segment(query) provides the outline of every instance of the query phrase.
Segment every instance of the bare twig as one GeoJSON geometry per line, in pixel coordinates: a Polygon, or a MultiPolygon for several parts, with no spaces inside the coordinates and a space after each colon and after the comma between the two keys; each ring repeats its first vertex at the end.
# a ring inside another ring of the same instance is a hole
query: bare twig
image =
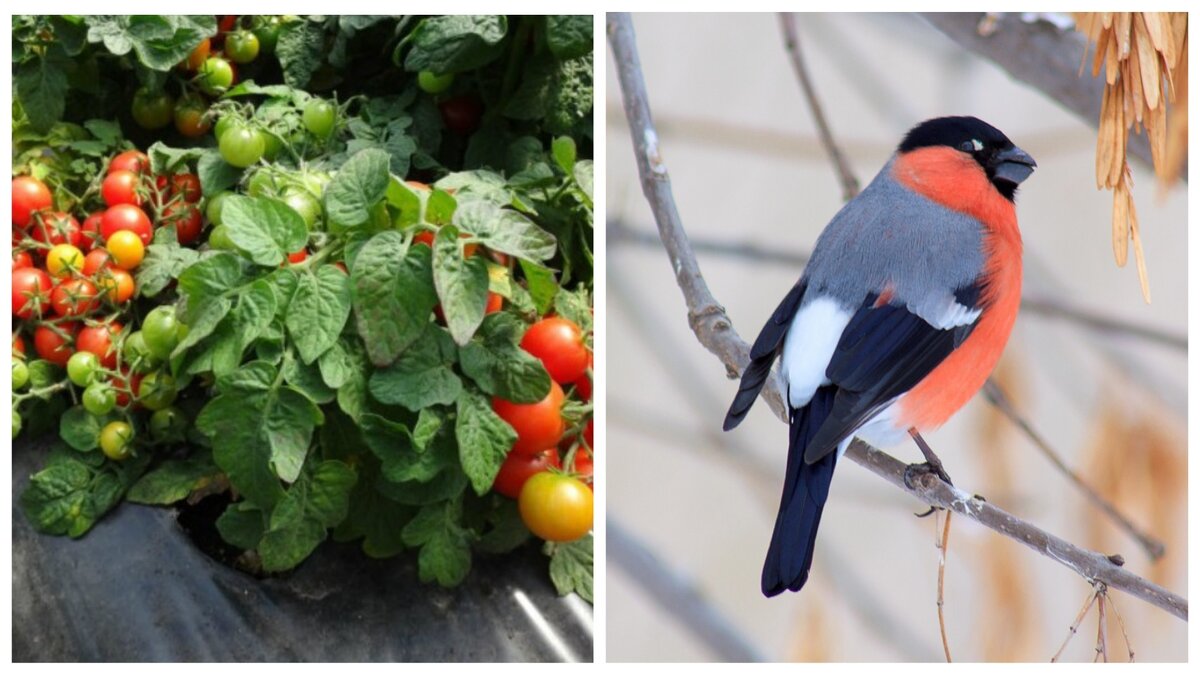
{"type": "Polygon", "coordinates": [[[1094,588],[1089,594],[1085,602],[1083,607],[1070,627],[1068,635],[1059,649],[1051,659],[1051,663],[1056,663],[1070,641],[1078,631],[1078,628],[1098,596],[1094,588]]]}
{"type": "MultiPolygon", "coordinates": [[[[749,346],[739,337],[727,315],[706,286],[676,210],[666,167],[659,152],[636,48],[631,17],[625,13],[610,13],[607,18],[608,34],[632,134],[643,189],[656,218],[664,245],[689,310],[689,323],[698,340],[725,365],[728,374],[735,378],[748,361],[749,346]]],[[[911,488],[905,486],[904,475],[906,464],[856,439],[850,446],[845,456],[928,504],[955,511],[1029,547],[1071,569],[1090,582],[1097,581],[1122,590],[1186,620],[1187,600],[1121,568],[1100,553],[1084,550],[928,475],[911,488]]],[[[785,419],[782,391],[777,377],[772,373],[761,394],[780,419],[785,419]]]]}
{"type": "Polygon", "coordinates": [[[779,13],[779,19],[784,35],[785,43],[790,60],[803,90],[823,145],[837,171],[842,188],[843,200],[848,201],[859,193],[859,182],[850,169],[844,156],[834,140],[804,61],[793,14],[789,13],[779,13]]]}
{"type": "Polygon", "coordinates": [[[1122,617],[1113,599],[1109,597],[1109,604],[1113,612],[1117,619],[1128,654],[1128,660],[1131,664],[1135,661],[1135,657],[1133,649],[1130,643],[1128,633],[1122,617]]]}
{"type": "Polygon", "coordinates": [[[952,512],[946,511],[940,540],[937,545],[939,552],[938,581],[937,594],[937,612],[942,643],[947,664],[952,661],[946,630],[944,611],[944,584],[948,541],[952,512]]]}
{"type": "Polygon", "coordinates": [[[1107,620],[1106,603],[1107,595],[1105,590],[1097,590],[1098,612],[1098,620],[1096,652],[1097,652],[1096,660],[1102,660],[1106,663],[1108,662],[1107,639],[1107,620]]]}
{"type": "Polygon", "coordinates": [[[982,390],[986,398],[1014,424],[1019,427],[1034,444],[1061,473],[1065,476],[1098,508],[1110,518],[1123,530],[1136,540],[1143,549],[1152,559],[1157,560],[1165,553],[1165,544],[1148,534],[1143,532],[1111,503],[1098,493],[1067,465],[1048,443],[1016,409],[1012,402],[993,380],[989,379],[982,390]]]}

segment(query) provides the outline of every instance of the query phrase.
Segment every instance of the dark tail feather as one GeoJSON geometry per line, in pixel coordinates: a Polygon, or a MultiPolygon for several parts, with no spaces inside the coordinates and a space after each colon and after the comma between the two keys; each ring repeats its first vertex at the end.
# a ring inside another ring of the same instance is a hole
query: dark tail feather
{"type": "Polygon", "coordinates": [[[771,370],[772,365],[776,357],[775,352],[770,355],[754,359],[749,363],[743,373],[738,391],[724,420],[723,429],[728,431],[739,425],[756,400],[771,370]]]}
{"type": "Polygon", "coordinates": [[[780,350],[788,329],[804,295],[806,285],[802,279],[788,293],[769,319],[752,346],[750,353],[750,361],[743,373],[738,391],[724,420],[723,429],[728,432],[739,424],[752,406],[770,373],[771,367],[780,350]]]}
{"type": "Polygon", "coordinates": [[[835,387],[820,387],[806,407],[793,411],[790,426],[787,472],[780,507],[762,574],[762,592],[769,598],[786,590],[799,591],[807,581],[812,561],[818,526],[828,494],[837,457],[837,452],[829,453],[813,464],[807,464],[804,460],[805,449],[832,409],[835,387]]]}

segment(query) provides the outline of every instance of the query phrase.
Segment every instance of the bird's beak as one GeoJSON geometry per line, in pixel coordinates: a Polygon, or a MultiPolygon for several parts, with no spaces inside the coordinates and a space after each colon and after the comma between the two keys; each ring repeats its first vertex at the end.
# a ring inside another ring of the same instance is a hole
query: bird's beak
{"type": "Polygon", "coordinates": [[[993,156],[994,167],[994,177],[1017,185],[1021,183],[1031,175],[1037,165],[1034,159],[1027,153],[1015,145],[1010,148],[1000,151],[993,156]]]}

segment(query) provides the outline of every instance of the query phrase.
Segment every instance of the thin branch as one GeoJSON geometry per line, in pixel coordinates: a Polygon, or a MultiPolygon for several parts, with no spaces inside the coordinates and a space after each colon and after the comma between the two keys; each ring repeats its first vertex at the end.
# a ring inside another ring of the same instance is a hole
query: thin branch
{"type": "MultiPolygon", "coordinates": [[[[625,13],[610,13],[607,18],[608,35],[630,126],[643,189],[656,218],[662,240],[689,310],[689,322],[700,343],[721,360],[730,376],[735,378],[748,361],[749,346],[739,337],[727,315],[707,288],[675,207],[666,166],[661,157],[649,108],[630,16],[625,13]]],[[[1071,569],[1090,582],[1101,581],[1187,620],[1187,600],[1121,568],[1101,553],[1084,550],[928,475],[909,489],[903,480],[906,464],[856,439],[846,452],[846,456],[931,506],[939,506],[959,513],[1029,547],[1071,569]]],[[[781,386],[773,373],[761,394],[780,419],[785,419],[781,386]]]]}
{"type": "Polygon", "coordinates": [[[1116,523],[1119,527],[1136,540],[1150,558],[1157,561],[1165,552],[1165,546],[1163,542],[1142,531],[1114,505],[1098,493],[1067,465],[1048,443],[1016,409],[1012,402],[993,380],[989,378],[983,389],[984,396],[1014,424],[1019,427],[1034,444],[1058,470],[1065,476],[1097,507],[1116,523]]]}
{"type": "Polygon", "coordinates": [[[1097,640],[1096,650],[1097,654],[1097,660],[1102,659],[1106,664],[1108,661],[1107,638],[1107,615],[1106,608],[1107,592],[1102,590],[1097,592],[1098,598],[1098,617],[1097,640]]]}
{"type": "Polygon", "coordinates": [[[944,523],[940,540],[937,545],[939,553],[937,596],[937,610],[940,633],[946,661],[949,664],[952,660],[946,630],[944,610],[944,587],[948,540],[953,512],[946,511],[944,523]]]}
{"type": "Polygon", "coordinates": [[[1109,598],[1109,603],[1112,610],[1117,619],[1128,654],[1128,660],[1131,664],[1135,661],[1135,657],[1125,624],[1113,598],[1109,598]]]}
{"type": "Polygon", "coordinates": [[[1156,343],[1168,347],[1186,354],[1188,347],[1188,335],[1157,329],[1118,319],[1067,304],[1059,300],[1043,297],[1024,296],[1022,300],[1022,310],[1051,318],[1067,320],[1092,329],[1099,333],[1124,335],[1156,343]]]}
{"type": "Polygon", "coordinates": [[[814,119],[822,144],[836,169],[842,188],[843,200],[848,201],[858,194],[860,187],[843,154],[834,140],[803,58],[793,13],[779,13],[779,18],[790,60],[804,93],[814,119]]]}
{"type": "Polygon", "coordinates": [[[1094,604],[1098,596],[1094,588],[1089,594],[1085,602],[1083,607],[1070,627],[1068,635],[1059,649],[1051,659],[1051,663],[1056,663],[1070,641],[1077,632],[1080,625],[1093,604],[1094,604]]]}
{"type": "Polygon", "coordinates": [[[730,662],[761,662],[765,660],[763,655],[740,634],[735,627],[731,626],[694,585],[670,569],[621,524],[610,516],[606,525],[608,555],[648,594],[665,607],[670,607],[685,625],[700,636],[702,640],[720,659],[730,662]]]}

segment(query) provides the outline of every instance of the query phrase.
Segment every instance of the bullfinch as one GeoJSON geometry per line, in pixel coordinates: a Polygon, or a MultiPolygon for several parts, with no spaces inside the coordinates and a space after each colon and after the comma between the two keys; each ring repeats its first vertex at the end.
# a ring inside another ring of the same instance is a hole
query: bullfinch
{"type": "Polygon", "coordinates": [[[1017,317],[1022,279],[1022,244],[1013,203],[1017,188],[1033,171],[1037,163],[997,129],[975,117],[942,117],[914,126],[872,182],[834,216],[821,234],[803,274],[771,316],[754,343],[736,395],[723,424],[726,431],[738,426],[756,399],[777,356],[789,408],[789,447],[781,502],[762,574],[761,590],[767,597],[801,589],[808,578],[818,526],[837,462],[855,436],[882,448],[942,425],[980,389],[998,361],[1017,317]]]}

